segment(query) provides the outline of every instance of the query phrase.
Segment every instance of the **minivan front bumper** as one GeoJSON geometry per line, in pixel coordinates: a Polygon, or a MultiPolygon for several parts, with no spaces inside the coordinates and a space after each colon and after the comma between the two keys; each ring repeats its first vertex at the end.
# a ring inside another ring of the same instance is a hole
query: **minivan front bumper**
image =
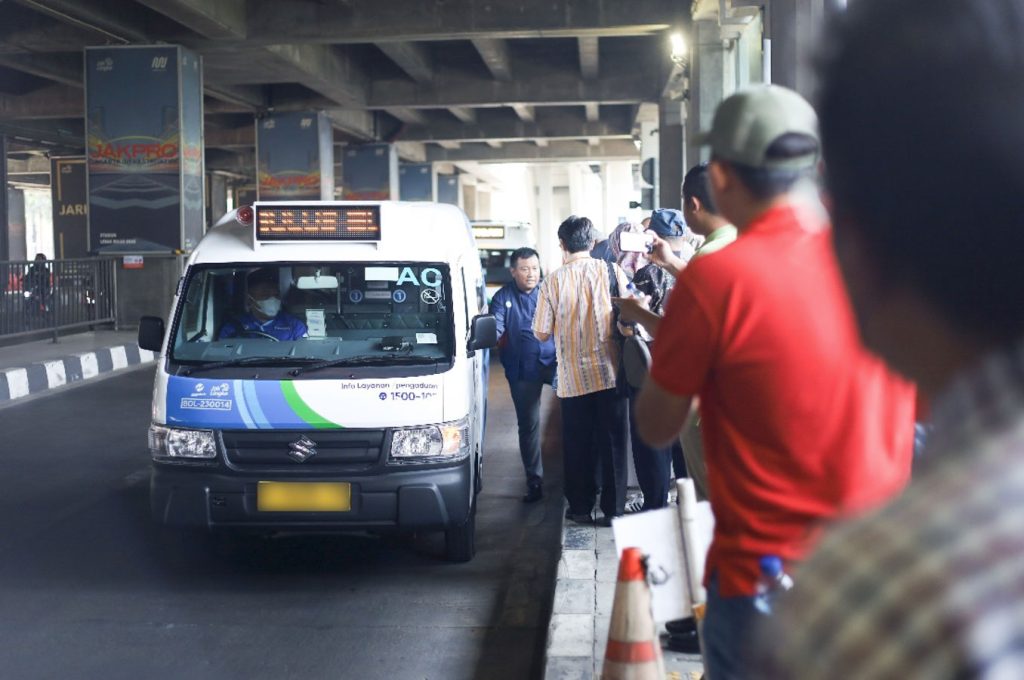
{"type": "Polygon", "coordinates": [[[408,529],[439,530],[465,523],[469,516],[472,494],[471,456],[449,467],[416,468],[397,466],[378,472],[332,477],[317,476],[308,478],[297,476],[276,477],[271,474],[240,474],[218,468],[154,465],[150,492],[151,508],[154,519],[165,525],[214,529],[242,528],[260,530],[319,531],[396,530],[408,529]],[[257,509],[257,487],[260,481],[279,481],[294,482],[348,482],[351,486],[351,509],[344,512],[266,512],[257,509]]]}

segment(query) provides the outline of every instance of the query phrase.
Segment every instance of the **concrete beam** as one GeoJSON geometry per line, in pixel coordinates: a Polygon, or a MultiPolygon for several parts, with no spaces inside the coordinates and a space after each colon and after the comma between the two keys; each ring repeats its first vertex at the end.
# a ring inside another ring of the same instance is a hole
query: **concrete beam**
{"type": "Polygon", "coordinates": [[[574,0],[520,0],[496,2],[492,0],[453,0],[407,3],[397,12],[393,3],[379,0],[347,0],[343,3],[318,0],[249,0],[248,39],[279,42],[357,43],[391,41],[458,40],[482,38],[516,38],[651,35],[685,23],[689,3],[672,0],[644,0],[589,2],[574,0]]]}
{"type": "Polygon", "coordinates": [[[295,70],[298,82],[344,106],[360,107],[365,105],[368,79],[362,69],[347,55],[337,48],[317,45],[271,45],[267,49],[295,70]]]}
{"type": "Polygon", "coordinates": [[[451,141],[441,141],[437,144],[439,144],[441,148],[448,150],[456,150],[461,148],[461,144],[459,142],[451,141]]]}
{"type": "Polygon", "coordinates": [[[607,77],[586,81],[572,73],[551,72],[532,77],[505,81],[460,77],[436,77],[433,85],[427,86],[402,80],[375,80],[370,84],[368,108],[381,109],[396,106],[419,108],[446,108],[462,106],[470,107],[548,105],[581,105],[592,102],[607,104],[622,104],[657,101],[664,83],[653,70],[639,68],[633,73],[607,77]]]}
{"type": "Polygon", "coordinates": [[[430,53],[425,45],[409,42],[378,42],[377,46],[381,51],[415,81],[419,83],[429,83],[433,78],[433,65],[430,53]]]}
{"type": "Polygon", "coordinates": [[[471,40],[495,80],[506,81],[511,79],[511,72],[507,42],[501,39],[489,38],[481,38],[471,40]]]}
{"type": "Polygon", "coordinates": [[[207,38],[216,39],[244,39],[246,35],[246,9],[245,0],[218,0],[214,3],[207,0],[135,0],[147,7],[168,17],[207,38]]]}
{"type": "Polygon", "coordinates": [[[427,120],[420,110],[406,107],[390,107],[383,110],[404,123],[423,126],[427,124],[427,120]]]}
{"type": "Polygon", "coordinates": [[[114,44],[143,43],[150,42],[151,36],[144,30],[138,27],[143,23],[139,8],[132,3],[120,3],[115,7],[102,0],[17,0],[22,4],[35,11],[41,12],[60,21],[88,31],[94,35],[102,36],[104,40],[114,44]]]}
{"type": "Polygon", "coordinates": [[[553,141],[543,148],[531,142],[521,142],[505,144],[501,149],[494,149],[484,144],[463,145],[459,150],[450,150],[433,146],[428,148],[427,160],[433,162],[459,162],[463,161],[496,162],[570,161],[575,160],[637,160],[640,154],[632,140],[606,140],[595,146],[590,146],[584,141],[553,141]]]}
{"type": "Polygon", "coordinates": [[[21,119],[53,119],[82,117],[84,109],[84,94],[82,89],[65,85],[52,85],[24,95],[0,95],[0,120],[21,119]]]}
{"type": "Polygon", "coordinates": [[[595,36],[586,36],[578,38],[578,48],[581,76],[587,80],[598,78],[599,68],[599,38],[595,36]]]}
{"type": "Polygon", "coordinates": [[[66,85],[82,88],[82,81],[83,67],[81,54],[73,55],[47,54],[8,54],[0,53],[0,65],[9,68],[66,85]]]}
{"type": "Polygon", "coordinates": [[[466,107],[450,107],[449,110],[451,114],[459,120],[466,124],[474,123],[477,119],[476,111],[474,109],[466,107]]]}
{"type": "Polygon", "coordinates": [[[411,162],[418,163],[422,163],[426,161],[426,149],[424,144],[412,142],[397,142],[395,145],[397,153],[400,159],[411,162]]]}
{"type": "Polygon", "coordinates": [[[584,104],[585,112],[585,117],[588,122],[594,122],[600,120],[600,113],[599,104],[595,102],[584,104]]]}
{"type": "Polygon", "coordinates": [[[535,121],[535,110],[533,106],[521,105],[513,105],[512,108],[521,121],[531,123],[535,121]]]}
{"type": "Polygon", "coordinates": [[[501,141],[489,140],[485,140],[487,145],[494,149],[500,149],[504,146],[501,141]]]}
{"type": "Polygon", "coordinates": [[[240,149],[251,148],[255,146],[255,125],[247,125],[235,128],[216,128],[207,126],[204,131],[204,143],[206,148],[229,149],[240,149]]]}
{"type": "Polygon", "coordinates": [[[361,141],[372,141],[377,139],[377,133],[374,114],[370,111],[350,109],[334,109],[325,111],[335,130],[361,141]]]}
{"type": "Polygon", "coordinates": [[[623,116],[616,116],[620,120],[587,122],[572,116],[560,115],[545,117],[539,122],[528,122],[512,120],[499,120],[468,124],[454,122],[436,123],[430,125],[409,127],[402,131],[400,139],[414,141],[486,141],[490,140],[507,141],[541,138],[554,139],[569,139],[593,137],[631,137],[632,122],[623,116]]]}

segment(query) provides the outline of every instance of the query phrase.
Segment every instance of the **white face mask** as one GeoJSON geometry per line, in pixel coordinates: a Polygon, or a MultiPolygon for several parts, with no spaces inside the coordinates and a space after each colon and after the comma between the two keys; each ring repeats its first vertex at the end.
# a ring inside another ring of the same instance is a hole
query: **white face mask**
{"type": "Polygon", "coordinates": [[[281,308],[281,300],[276,297],[271,297],[263,300],[258,300],[252,299],[254,305],[259,312],[268,317],[275,317],[279,312],[281,308]]]}

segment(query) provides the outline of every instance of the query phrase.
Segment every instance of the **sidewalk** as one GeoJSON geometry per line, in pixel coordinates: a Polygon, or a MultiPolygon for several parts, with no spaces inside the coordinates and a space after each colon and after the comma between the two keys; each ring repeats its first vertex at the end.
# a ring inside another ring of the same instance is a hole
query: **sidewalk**
{"type": "MultiPolygon", "coordinates": [[[[618,564],[612,529],[588,525],[579,525],[563,519],[562,536],[562,553],[558,570],[551,621],[549,625],[545,680],[589,680],[600,677],[603,661],[617,576],[618,564]]],[[[696,680],[702,676],[703,668],[699,655],[684,655],[663,649],[667,678],[674,680],[696,680]]]]}
{"type": "Polygon", "coordinates": [[[0,407],[20,398],[32,396],[63,386],[95,378],[116,371],[151,362],[155,359],[154,353],[137,347],[135,331],[96,331],[62,337],[59,343],[43,340],[0,348],[0,407]]]}

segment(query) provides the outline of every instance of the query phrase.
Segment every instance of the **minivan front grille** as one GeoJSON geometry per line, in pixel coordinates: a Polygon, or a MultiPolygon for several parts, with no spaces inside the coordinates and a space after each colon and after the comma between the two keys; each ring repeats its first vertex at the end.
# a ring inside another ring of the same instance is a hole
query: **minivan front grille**
{"type": "Polygon", "coordinates": [[[338,467],[355,466],[363,468],[371,466],[380,460],[385,433],[382,429],[367,430],[346,429],[342,430],[280,431],[262,430],[222,431],[222,439],[228,463],[234,467],[252,469],[273,468],[292,468],[311,472],[330,466],[338,467]]]}

